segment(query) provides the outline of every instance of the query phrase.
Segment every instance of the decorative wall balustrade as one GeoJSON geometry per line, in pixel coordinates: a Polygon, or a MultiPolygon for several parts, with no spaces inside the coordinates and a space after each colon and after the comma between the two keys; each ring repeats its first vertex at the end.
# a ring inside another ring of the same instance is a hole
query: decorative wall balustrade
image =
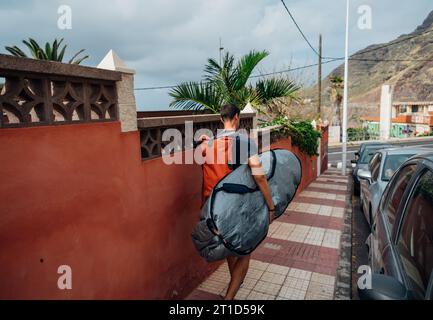
{"type": "MultiPolygon", "coordinates": [[[[147,160],[160,157],[163,155],[163,150],[169,143],[173,143],[175,151],[184,151],[192,148],[192,145],[188,143],[185,138],[186,126],[186,122],[192,121],[192,131],[195,135],[199,129],[206,129],[211,131],[214,136],[217,134],[217,130],[223,128],[219,115],[195,115],[191,116],[179,116],[169,117],[147,118],[138,119],[138,127],[140,132],[142,160],[147,160]],[[181,133],[182,141],[163,141],[163,133],[169,129],[177,130],[181,133]]],[[[241,114],[241,120],[240,127],[248,131],[249,132],[253,127],[253,122],[254,114],[241,114]]]]}
{"type": "Polygon", "coordinates": [[[37,126],[42,125],[68,124],[92,122],[111,121],[118,121],[118,106],[116,82],[122,78],[118,72],[52,62],[21,58],[0,55],[0,128],[37,126]]]}

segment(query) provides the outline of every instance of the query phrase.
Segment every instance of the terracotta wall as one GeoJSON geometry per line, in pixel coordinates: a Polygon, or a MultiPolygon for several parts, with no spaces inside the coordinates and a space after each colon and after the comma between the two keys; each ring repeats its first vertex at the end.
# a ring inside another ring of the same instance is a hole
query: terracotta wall
{"type": "MultiPolygon", "coordinates": [[[[70,125],[12,129],[1,129],[0,134],[0,197],[1,201],[0,214],[0,299],[165,299],[182,297],[197,285],[216,266],[206,264],[197,254],[190,239],[190,233],[198,218],[200,201],[201,169],[196,165],[167,166],[159,159],[141,162],[138,132],[121,134],[119,122],[95,124],[70,125]],[[57,288],[58,268],[62,265],[69,265],[72,269],[72,290],[62,291],[57,288]]],[[[304,174],[303,187],[313,180],[317,173],[316,160],[305,156],[295,149],[303,164],[304,174]]],[[[283,140],[273,146],[291,149],[290,140],[283,140]]]]}

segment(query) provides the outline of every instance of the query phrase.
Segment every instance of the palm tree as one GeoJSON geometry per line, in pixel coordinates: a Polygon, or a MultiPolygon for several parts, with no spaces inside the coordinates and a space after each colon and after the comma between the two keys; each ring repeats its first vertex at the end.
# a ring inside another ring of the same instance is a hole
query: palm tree
{"type": "Polygon", "coordinates": [[[215,59],[209,59],[204,69],[205,75],[202,82],[188,82],[182,83],[171,90],[169,94],[173,99],[170,107],[186,110],[195,110],[208,109],[215,113],[219,112],[221,106],[225,104],[233,104],[243,108],[249,103],[256,107],[266,104],[276,98],[283,97],[288,97],[295,98],[299,87],[290,80],[282,77],[278,78],[263,79],[256,82],[254,86],[248,83],[255,68],[269,53],[265,51],[258,52],[253,50],[241,58],[236,63],[234,56],[227,52],[224,56],[221,65],[215,59]]]}
{"type": "Polygon", "coordinates": [[[338,76],[334,76],[330,78],[331,85],[330,98],[333,105],[333,114],[332,125],[335,126],[340,126],[341,124],[341,105],[343,98],[343,94],[342,96],[341,90],[344,89],[344,81],[342,77],[338,76]]]}
{"type": "MultiPolygon", "coordinates": [[[[23,42],[29,50],[32,57],[35,59],[54,61],[61,62],[63,61],[67,45],[64,45],[61,49],[61,45],[64,39],[63,38],[59,40],[55,39],[51,45],[48,41],[45,45],[45,48],[42,48],[34,39],[30,38],[28,41],[23,39],[23,42]]],[[[8,52],[15,56],[28,58],[27,54],[22,51],[19,47],[15,46],[11,47],[4,47],[8,52]]],[[[85,51],[85,48],[75,53],[71,58],[68,63],[71,64],[79,64],[90,56],[87,55],[78,59],[79,55],[85,51]]]]}

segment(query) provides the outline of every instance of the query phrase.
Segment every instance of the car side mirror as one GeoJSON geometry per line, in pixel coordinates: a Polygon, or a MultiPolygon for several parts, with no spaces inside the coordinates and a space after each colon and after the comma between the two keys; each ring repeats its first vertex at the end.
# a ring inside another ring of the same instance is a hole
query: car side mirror
{"type": "Polygon", "coordinates": [[[394,278],[380,274],[371,274],[371,288],[361,289],[358,286],[358,293],[361,300],[410,300],[410,294],[408,290],[399,281],[394,278]]]}
{"type": "Polygon", "coordinates": [[[355,156],[358,157],[360,156],[359,152],[355,152],[355,156]]]}
{"type": "Polygon", "coordinates": [[[372,178],[371,171],[367,170],[360,169],[357,174],[358,178],[362,180],[366,180],[370,182],[371,184],[372,178]]]}
{"type": "Polygon", "coordinates": [[[351,160],[352,165],[353,164],[357,164],[359,162],[356,160],[351,160]]]}

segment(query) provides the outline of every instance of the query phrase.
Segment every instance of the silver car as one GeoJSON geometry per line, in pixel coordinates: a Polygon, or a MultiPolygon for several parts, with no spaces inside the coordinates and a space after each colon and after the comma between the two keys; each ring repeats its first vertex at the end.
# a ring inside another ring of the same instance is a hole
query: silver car
{"type": "Polygon", "coordinates": [[[415,155],[431,152],[433,149],[417,147],[402,147],[404,148],[382,149],[375,153],[369,164],[367,169],[360,169],[358,172],[358,177],[361,182],[361,190],[360,194],[361,210],[364,212],[367,222],[371,225],[374,220],[374,214],[377,210],[384,191],[391,178],[394,174],[405,161],[415,155]]]}

